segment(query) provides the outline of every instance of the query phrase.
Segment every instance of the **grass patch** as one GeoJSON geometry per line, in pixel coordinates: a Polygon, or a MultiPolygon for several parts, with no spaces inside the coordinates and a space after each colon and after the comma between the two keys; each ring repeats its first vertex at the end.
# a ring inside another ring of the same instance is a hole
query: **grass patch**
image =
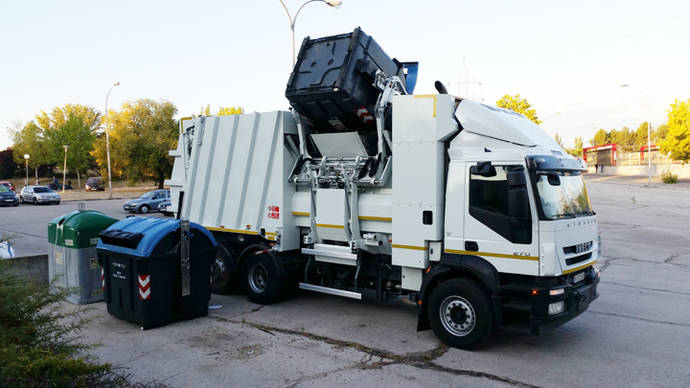
{"type": "Polygon", "coordinates": [[[103,364],[93,361],[86,352],[90,347],[77,341],[78,332],[89,322],[83,315],[84,309],[75,308],[70,312],[64,312],[59,304],[70,290],[50,293],[48,285],[35,285],[8,272],[8,262],[0,261],[0,387],[23,387],[28,386],[55,387],[130,386],[126,377],[116,372],[110,364],[103,364]]]}

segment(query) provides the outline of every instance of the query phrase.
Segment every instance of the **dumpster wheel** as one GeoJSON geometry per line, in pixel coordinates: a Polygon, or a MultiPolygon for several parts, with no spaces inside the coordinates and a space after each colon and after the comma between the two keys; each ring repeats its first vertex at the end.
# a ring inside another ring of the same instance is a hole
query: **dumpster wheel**
{"type": "Polygon", "coordinates": [[[233,291],[233,281],[237,266],[235,258],[232,255],[222,244],[219,244],[213,261],[211,263],[211,289],[214,294],[224,295],[229,294],[233,291]]]}

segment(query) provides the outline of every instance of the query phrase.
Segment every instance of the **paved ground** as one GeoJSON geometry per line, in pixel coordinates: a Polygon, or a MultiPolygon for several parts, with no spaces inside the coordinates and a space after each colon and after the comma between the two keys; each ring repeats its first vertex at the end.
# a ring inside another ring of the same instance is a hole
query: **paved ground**
{"type": "MultiPolygon", "coordinates": [[[[173,386],[343,386],[350,385],[423,386],[590,386],[678,387],[690,384],[690,192],[677,187],[644,188],[634,182],[590,181],[589,189],[592,202],[599,215],[605,257],[600,266],[603,271],[599,297],[583,315],[556,330],[536,337],[499,332],[484,351],[470,352],[444,348],[430,332],[417,333],[415,312],[408,307],[363,303],[326,295],[306,293],[283,303],[262,307],[251,303],[243,296],[213,296],[211,304],[223,307],[211,311],[208,317],[142,332],[137,327],[107,315],[103,304],[94,304],[96,321],[82,334],[86,341],[102,343],[93,352],[100,359],[123,367],[137,380],[145,382],[155,380],[173,386]]],[[[0,209],[6,216],[3,228],[18,229],[40,239],[45,237],[45,224],[51,216],[77,207],[76,203],[53,207],[0,209]]],[[[126,215],[118,208],[122,201],[93,201],[86,204],[122,218],[126,215]]]]}

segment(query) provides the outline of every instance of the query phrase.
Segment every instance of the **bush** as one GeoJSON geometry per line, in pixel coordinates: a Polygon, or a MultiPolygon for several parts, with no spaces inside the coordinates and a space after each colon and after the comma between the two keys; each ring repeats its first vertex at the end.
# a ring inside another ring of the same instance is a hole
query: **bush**
{"type": "Polygon", "coordinates": [[[89,321],[82,316],[83,310],[76,309],[66,313],[61,310],[59,304],[70,290],[50,293],[48,285],[39,286],[28,282],[9,273],[7,268],[10,264],[0,261],[0,387],[27,386],[56,387],[68,386],[72,387],[109,386],[129,386],[126,378],[114,373],[110,364],[99,364],[92,361],[84,353],[90,347],[76,341],[76,334],[89,321]]]}
{"type": "Polygon", "coordinates": [[[662,171],[661,178],[664,183],[670,184],[677,183],[678,179],[678,175],[673,173],[669,170],[667,170],[663,172],[662,171]]]}

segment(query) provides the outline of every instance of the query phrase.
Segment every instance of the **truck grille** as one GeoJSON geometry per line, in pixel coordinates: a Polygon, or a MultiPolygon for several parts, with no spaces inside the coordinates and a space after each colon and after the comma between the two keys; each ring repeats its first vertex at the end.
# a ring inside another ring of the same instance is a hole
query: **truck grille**
{"type": "Polygon", "coordinates": [[[593,243],[592,241],[588,241],[590,242],[585,242],[574,245],[568,246],[563,248],[564,253],[567,254],[580,254],[588,251],[592,249],[593,243]]]}
{"type": "Polygon", "coordinates": [[[567,265],[569,266],[578,263],[589,259],[592,257],[592,253],[588,251],[588,253],[578,256],[570,258],[565,260],[567,265]]]}

